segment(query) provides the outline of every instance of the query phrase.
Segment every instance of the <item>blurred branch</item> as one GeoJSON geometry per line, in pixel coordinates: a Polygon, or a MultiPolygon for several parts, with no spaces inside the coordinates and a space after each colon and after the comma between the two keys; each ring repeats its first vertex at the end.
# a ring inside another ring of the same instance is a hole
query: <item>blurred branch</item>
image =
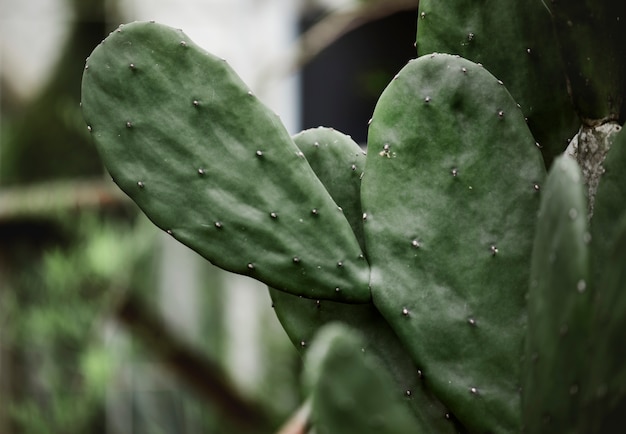
{"type": "Polygon", "coordinates": [[[338,10],[330,13],[302,34],[296,44],[296,48],[292,54],[291,72],[300,68],[345,34],[367,23],[372,22],[405,10],[417,10],[418,0],[387,0],[383,1],[372,1],[361,3],[349,8],[338,10]]]}
{"type": "Polygon", "coordinates": [[[200,396],[213,405],[230,421],[248,432],[261,433],[266,433],[270,431],[270,425],[267,415],[262,411],[260,406],[248,401],[233,385],[228,379],[227,375],[219,365],[184,342],[174,334],[157,313],[152,311],[135,297],[126,293],[120,303],[116,306],[114,314],[144,346],[149,351],[155,354],[168,369],[172,373],[200,396]]]}
{"type": "Polygon", "coordinates": [[[329,13],[307,30],[300,35],[289,52],[282,59],[273,59],[260,75],[259,84],[263,85],[268,82],[268,78],[279,76],[288,75],[299,70],[327,47],[349,32],[367,23],[378,20],[402,11],[413,10],[417,11],[419,0],[379,0],[375,1],[359,2],[352,6],[336,10],[329,13]],[[276,73],[276,65],[284,65],[280,71],[276,73]]]}
{"type": "Polygon", "coordinates": [[[310,402],[307,400],[281,428],[276,434],[307,434],[310,427],[310,423],[309,419],[311,411],[310,402]]]}
{"type": "Polygon", "coordinates": [[[94,208],[112,208],[122,206],[127,206],[133,202],[112,182],[101,180],[85,180],[83,181],[62,181],[46,182],[29,186],[0,189],[0,223],[26,217],[44,217],[51,216],[60,212],[73,211],[94,208]]]}

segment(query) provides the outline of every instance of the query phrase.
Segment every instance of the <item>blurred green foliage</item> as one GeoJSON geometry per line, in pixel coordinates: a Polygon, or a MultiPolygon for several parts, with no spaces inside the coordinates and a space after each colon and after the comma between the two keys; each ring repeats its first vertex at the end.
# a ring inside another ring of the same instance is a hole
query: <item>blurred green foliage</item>
{"type": "Polygon", "coordinates": [[[71,242],[66,245],[56,243],[46,246],[38,257],[34,254],[28,257],[28,262],[13,264],[12,271],[5,274],[2,291],[5,321],[8,325],[3,335],[12,359],[9,366],[13,399],[10,405],[11,426],[17,433],[74,433],[95,432],[96,428],[104,426],[104,397],[115,366],[114,354],[108,353],[103,334],[108,313],[104,309],[118,293],[119,288],[150,288],[154,286],[153,274],[144,272],[153,266],[155,241],[153,229],[142,219],[115,218],[98,216],[90,211],[76,215],[68,214],[58,221],[58,230],[69,235],[71,242]]]}

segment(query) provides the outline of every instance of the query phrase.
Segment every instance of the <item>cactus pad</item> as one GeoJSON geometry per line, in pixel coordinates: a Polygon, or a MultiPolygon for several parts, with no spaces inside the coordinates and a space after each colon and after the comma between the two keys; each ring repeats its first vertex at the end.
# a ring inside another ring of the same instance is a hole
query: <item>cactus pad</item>
{"type": "Polygon", "coordinates": [[[587,204],[582,174],[575,160],[566,155],[555,160],[543,190],[532,258],[528,313],[528,327],[523,394],[524,421],[527,432],[571,432],[577,422],[584,386],[583,382],[589,375],[588,369],[589,349],[586,344],[591,315],[591,299],[592,287],[589,274],[589,246],[590,238],[587,226],[587,204]]]}
{"type": "Polygon", "coordinates": [[[371,284],[374,303],[396,332],[427,379],[427,384],[464,426],[478,432],[512,432],[520,429],[520,362],[526,321],[524,296],[527,290],[530,256],[540,189],[545,175],[542,158],[520,110],[503,85],[481,66],[456,56],[433,54],[409,62],[384,91],[375,109],[370,128],[365,176],[362,182],[362,202],[367,251],[372,270],[371,284]]]}
{"type": "Polygon", "coordinates": [[[369,267],[350,225],[292,140],[276,115],[261,103],[224,61],[201,50],[181,31],[155,23],[133,23],[117,29],[97,47],[87,61],[82,82],[82,104],[85,120],[105,164],[114,180],[139,206],[155,224],[221,268],[253,277],[276,288],[309,297],[361,302],[369,301],[369,267]]]}
{"type": "MultiPolygon", "coordinates": [[[[274,308],[281,324],[298,350],[305,354],[315,334],[325,325],[332,322],[340,322],[359,330],[364,340],[363,349],[379,357],[371,359],[380,369],[389,371],[394,381],[396,394],[404,397],[414,414],[413,426],[417,432],[434,430],[438,433],[457,433],[454,422],[445,418],[446,410],[439,400],[426,388],[422,377],[393,331],[372,303],[358,305],[303,298],[269,288],[274,308]]],[[[304,131],[294,136],[294,142],[304,154],[318,177],[325,186],[337,204],[342,207],[360,243],[364,242],[362,237],[363,229],[362,210],[360,202],[360,188],[365,162],[365,154],[351,138],[335,130],[326,128],[317,128],[304,131]]]]}
{"type": "Polygon", "coordinates": [[[528,121],[528,125],[536,140],[541,145],[546,163],[550,163],[554,156],[564,151],[570,139],[575,135],[580,124],[569,98],[566,85],[564,70],[549,13],[540,0],[500,0],[487,3],[470,0],[421,0],[419,4],[417,47],[419,56],[437,52],[456,54],[481,64],[503,82],[521,108],[528,121]]]}
{"type": "Polygon", "coordinates": [[[598,120],[613,119],[623,119],[623,111],[626,94],[626,46],[623,42],[626,38],[626,3],[622,1],[608,0],[580,0],[576,1],[555,1],[547,2],[554,24],[554,28],[559,40],[574,105],[580,117],[592,124],[598,120]]]}
{"type": "Polygon", "coordinates": [[[333,324],[325,327],[318,334],[306,357],[303,383],[310,396],[311,410],[311,422],[317,434],[354,433],[369,434],[393,434],[417,432],[411,413],[395,390],[388,374],[366,353],[361,352],[365,342],[356,330],[340,324],[333,324]]]}
{"type": "Polygon", "coordinates": [[[594,305],[595,309],[591,328],[590,355],[591,360],[588,365],[580,363],[586,374],[587,386],[584,390],[586,396],[584,413],[579,415],[579,420],[586,422],[585,430],[580,432],[607,433],[620,432],[624,425],[624,416],[626,409],[626,374],[624,342],[626,342],[626,299],[624,295],[626,288],[626,220],[626,213],[621,216],[619,228],[615,232],[615,238],[603,268],[602,278],[598,281],[594,305]]]}

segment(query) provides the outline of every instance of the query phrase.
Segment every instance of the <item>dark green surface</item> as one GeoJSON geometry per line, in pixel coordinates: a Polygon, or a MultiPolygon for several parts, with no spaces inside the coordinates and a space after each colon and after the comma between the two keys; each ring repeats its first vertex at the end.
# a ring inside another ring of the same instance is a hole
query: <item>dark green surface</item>
{"type": "Polygon", "coordinates": [[[372,270],[371,286],[374,303],[399,336],[424,374],[428,385],[449,409],[471,432],[512,432],[520,429],[520,361],[526,324],[525,303],[531,251],[540,188],[545,175],[541,155],[518,107],[504,87],[482,67],[461,58],[449,55],[427,55],[410,62],[384,91],[375,110],[370,128],[366,172],[362,185],[366,244],[372,270]]]}
{"type": "Polygon", "coordinates": [[[316,434],[356,433],[363,434],[389,434],[412,433],[421,434],[421,430],[416,426],[410,410],[403,404],[401,395],[397,393],[389,376],[371,356],[361,350],[367,345],[357,330],[338,324],[333,324],[321,329],[306,357],[303,383],[308,393],[311,406],[311,421],[316,434]]]}
{"type": "Polygon", "coordinates": [[[545,2],[553,17],[554,27],[559,40],[574,104],[580,116],[591,123],[607,118],[623,122],[623,108],[626,89],[626,2],[619,0],[578,0],[576,1],[557,1],[545,2]]]}
{"type": "Polygon", "coordinates": [[[424,55],[434,52],[456,54],[483,65],[493,74],[502,81],[521,107],[536,141],[542,145],[542,151],[547,164],[557,155],[564,151],[569,140],[575,135],[580,124],[573,109],[567,90],[564,70],[549,13],[540,0],[421,0],[419,6],[417,43],[418,55],[424,55]]]}
{"type": "Polygon", "coordinates": [[[626,300],[624,296],[626,289],[626,220],[623,214],[619,226],[601,278],[598,283],[593,322],[591,329],[592,341],[591,362],[586,370],[588,382],[585,390],[586,404],[585,412],[578,418],[588,423],[585,433],[615,433],[623,430],[626,410],[626,344],[626,300]]]}
{"type": "MultiPolygon", "coordinates": [[[[446,408],[427,389],[410,357],[389,325],[371,303],[358,305],[307,299],[276,290],[270,289],[274,307],[281,324],[296,347],[301,353],[306,353],[313,337],[326,323],[341,322],[359,330],[364,339],[365,352],[376,354],[378,358],[372,359],[379,369],[388,370],[393,379],[395,393],[405,399],[414,413],[414,432],[428,432],[434,430],[438,433],[457,432],[452,421],[445,419],[446,408]]],[[[304,153],[311,166],[338,205],[342,207],[347,218],[362,244],[363,221],[360,200],[360,187],[365,161],[365,154],[354,141],[336,130],[325,128],[317,128],[304,131],[294,137],[295,143],[304,153]]]]}
{"type": "Polygon", "coordinates": [[[587,203],[583,178],[575,160],[568,156],[562,156],[555,161],[542,192],[542,197],[532,258],[528,311],[528,327],[523,394],[524,425],[528,433],[569,432],[585,432],[579,424],[579,412],[586,379],[589,374],[590,351],[588,337],[591,315],[592,289],[589,266],[589,236],[587,224],[587,203]]]}
{"type": "Polygon", "coordinates": [[[94,50],[86,65],[82,88],[83,113],[104,163],[115,181],[158,226],[220,267],[233,272],[249,275],[271,286],[303,296],[365,303],[371,298],[368,286],[369,268],[349,223],[317,178],[277,117],[257,99],[224,61],[201,50],[181,31],[153,23],[134,23],[119,28],[94,50]]]}

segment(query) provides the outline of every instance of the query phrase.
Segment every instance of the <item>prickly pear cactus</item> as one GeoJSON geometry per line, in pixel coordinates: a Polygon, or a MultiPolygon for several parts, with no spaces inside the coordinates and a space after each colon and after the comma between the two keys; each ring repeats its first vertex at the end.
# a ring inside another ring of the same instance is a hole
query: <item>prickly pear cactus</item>
{"type": "Polygon", "coordinates": [[[478,3],[472,0],[421,0],[419,4],[416,48],[420,56],[436,52],[455,54],[481,64],[502,81],[521,108],[528,122],[529,127],[541,149],[547,163],[564,151],[580,125],[567,92],[567,85],[558,45],[552,26],[550,14],[540,0],[502,0],[478,3]]]}
{"type": "Polygon", "coordinates": [[[82,88],[82,107],[89,130],[104,162],[114,180],[159,227],[222,268],[254,277],[273,287],[310,297],[366,303],[370,299],[368,263],[346,218],[327,192],[277,117],[258,100],[224,61],[201,50],[181,31],[155,23],[133,23],[119,28],[94,50],[85,67],[82,88]]]}
{"type": "Polygon", "coordinates": [[[376,434],[393,434],[417,431],[412,414],[402,401],[402,397],[396,393],[393,383],[387,372],[380,369],[375,357],[361,350],[366,344],[357,330],[340,324],[331,324],[321,329],[306,356],[303,380],[305,390],[308,392],[311,408],[311,421],[317,434],[351,433],[376,434]]]}
{"type": "Polygon", "coordinates": [[[362,191],[367,252],[372,269],[371,283],[374,303],[397,333],[428,380],[428,385],[469,431],[511,432],[520,430],[519,377],[526,317],[525,306],[530,252],[539,192],[544,176],[543,161],[520,110],[504,87],[483,67],[459,57],[433,54],[411,61],[396,77],[382,94],[374,112],[369,132],[369,147],[362,191]]]}
{"type": "Polygon", "coordinates": [[[562,57],[563,57],[574,107],[583,121],[590,125],[609,120],[620,119],[624,106],[626,94],[626,47],[624,43],[626,36],[626,25],[623,20],[626,15],[626,3],[612,0],[580,0],[578,1],[559,1],[545,2],[545,7],[549,9],[560,44],[562,57]]]}
{"type": "Polygon", "coordinates": [[[601,180],[596,201],[598,212],[588,221],[585,191],[582,172],[574,159],[564,155],[555,161],[543,192],[533,255],[529,295],[529,323],[526,348],[523,395],[524,426],[527,432],[569,432],[592,433],[618,432],[623,424],[623,412],[626,407],[626,370],[623,363],[622,343],[626,340],[626,307],[623,296],[626,282],[623,270],[626,257],[626,205],[622,193],[624,181],[616,170],[626,164],[623,144],[626,135],[620,133],[607,157],[607,177],[601,180]]]}
{"type": "Polygon", "coordinates": [[[591,316],[592,285],[589,266],[589,245],[591,238],[588,230],[587,207],[582,174],[574,159],[562,155],[554,163],[542,193],[539,221],[533,249],[529,295],[529,320],[526,350],[523,395],[524,425],[527,432],[575,432],[581,400],[584,379],[588,376],[589,349],[587,345],[591,316]]]}
{"type": "MultiPolygon", "coordinates": [[[[370,358],[378,370],[388,372],[393,380],[395,395],[402,396],[412,411],[412,425],[417,433],[434,430],[438,433],[456,433],[458,429],[453,420],[445,418],[446,409],[426,386],[421,374],[395,334],[373,304],[349,304],[330,301],[308,299],[269,288],[274,308],[283,327],[296,347],[304,354],[308,352],[311,341],[321,328],[330,323],[339,322],[358,329],[363,338],[362,350],[377,356],[370,358]]],[[[337,204],[341,206],[361,245],[364,246],[362,211],[360,196],[361,180],[365,163],[365,154],[351,138],[335,130],[326,128],[317,128],[304,131],[294,137],[294,142],[305,155],[311,166],[337,204]]]]}
{"type": "Polygon", "coordinates": [[[626,371],[623,367],[626,322],[624,262],[626,258],[626,133],[620,131],[623,120],[625,19],[624,6],[610,0],[549,3],[533,0],[490,2],[422,0],[419,5],[417,47],[422,56],[406,65],[383,92],[370,123],[367,158],[350,138],[330,129],[309,130],[290,138],[278,119],[248,89],[224,61],[203,51],[180,31],[154,23],[134,23],[120,28],[99,45],[87,61],[83,77],[82,104],[89,131],[112,177],[157,225],[222,268],[254,277],[270,286],[276,312],[292,341],[308,357],[306,381],[315,432],[473,432],[480,433],[615,432],[621,429],[626,402],[626,371]],[[571,144],[582,171],[571,158],[556,157],[549,179],[544,183],[545,169],[582,124],[571,144]],[[608,128],[594,161],[591,136],[608,128]],[[310,352],[313,336],[331,322],[342,322],[322,333],[321,343],[310,352]],[[363,336],[355,338],[345,326],[358,328],[363,336]]]}

